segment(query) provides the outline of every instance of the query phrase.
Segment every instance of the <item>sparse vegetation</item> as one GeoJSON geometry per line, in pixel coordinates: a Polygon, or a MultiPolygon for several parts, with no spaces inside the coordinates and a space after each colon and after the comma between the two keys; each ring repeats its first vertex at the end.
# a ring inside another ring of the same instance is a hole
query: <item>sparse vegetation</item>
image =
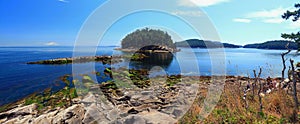
{"type": "Polygon", "coordinates": [[[65,87],[56,92],[53,92],[51,88],[49,88],[45,90],[41,93],[38,93],[31,95],[28,97],[24,99],[24,105],[29,105],[34,103],[38,105],[38,109],[41,113],[42,112],[49,109],[49,108],[52,109],[58,107],[64,107],[66,108],[73,105],[72,99],[78,97],[76,90],[74,86],[70,80],[70,76],[68,75],[66,75],[62,77],[61,78],[65,85],[65,87]]]}
{"type": "MultiPolygon", "coordinates": [[[[253,100],[251,97],[246,97],[248,102],[248,109],[245,108],[246,105],[243,99],[243,94],[240,90],[240,86],[239,86],[238,82],[228,82],[232,79],[227,80],[227,81],[220,99],[217,105],[210,115],[202,121],[198,117],[200,111],[203,105],[203,101],[205,98],[207,91],[208,90],[203,88],[199,89],[198,97],[197,98],[192,106],[182,119],[181,118],[180,123],[184,124],[205,123],[209,123],[213,124],[218,123],[228,123],[232,124],[247,123],[251,124],[252,123],[263,123],[261,124],[273,123],[277,124],[292,123],[293,107],[294,107],[292,95],[288,94],[283,90],[275,90],[269,94],[262,98],[262,112],[260,112],[260,106],[259,97],[255,96],[253,100]]],[[[256,79],[250,79],[250,82],[253,83],[256,79]]],[[[266,80],[262,80],[262,84],[266,84],[266,80]]],[[[254,92],[258,92],[259,88],[256,88],[254,92]]],[[[280,78],[275,81],[280,81],[280,78]]]]}

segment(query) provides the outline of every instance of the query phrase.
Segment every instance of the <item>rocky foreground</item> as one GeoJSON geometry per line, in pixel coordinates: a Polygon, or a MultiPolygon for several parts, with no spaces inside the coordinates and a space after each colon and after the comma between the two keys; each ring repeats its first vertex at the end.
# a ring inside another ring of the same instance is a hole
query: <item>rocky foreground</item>
{"type": "Polygon", "coordinates": [[[58,107],[47,110],[42,113],[39,112],[37,103],[25,106],[19,105],[8,111],[0,113],[0,123],[8,124],[17,123],[28,123],[32,124],[49,123],[56,123],[60,124],[67,123],[71,124],[74,123],[121,123],[131,124],[156,123],[168,124],[169,123],[176,123],[186,112],[192,104],[197,94],[199,84],[193,83],[178,83],[171,86],[167,86],[163,83],[163,79],[157,78],[151,82],[150,86],[146,88],[138,88],[136,87],[119,89],[112,91],[112,89],[104,89],[96,85],[92,86],[90,92],[86,95],[73,99],[73,104],[66,108],[62,107],[58,107]]]}
{"type": "MultiPolygon", "coordinates": [[[[259,111],[259,105],[257,93],[258,87],[254,85],[255,79],[241,77],[227,76],[226,80],[220,79],[225,82],[220,82],[209,77],[199,77],[171,76],[167,78],[163,77],[154,78],[147,80],[143,80],[142,87],[140,83],[134,82],[132,86],[124,86],[116,87],[116,82],[108,82],[93,85],[86,83],[90,86],[88,92],[73,98],[70,105],[62,106],[40,108],[40,102],[27,105],[21,103],[4,112],[0,113],[0,123],[7,124],[21,123],[34,124],[46,123],[69,124],[73,124],[82,123],[86,124],[95,123],[105,124],[109,123],[141,124],[152,123],[156,124],[193,123],[197,123],[201,121],[201,123],[240,123],[238,122],[246,123],[254,121],[263,123],[276,122],[293,122],[289,120],[282,120],[291,115],[292,104],[291,103],[292,98],[287,88],[284,90],[279,90],[275,85],[281,80],[280,78],[272,79],[261,79],[263,84],[261,98],[262,96],[265,115],[262,117],[259,111]],[[199,120],[199,115],[203,110],[203,106],[207,97],[210,91],[216,92],[215,89],[223,91],[221,98],[214,102],[218,104],[205,120],[199,120]],[[221,86],[214,89],[209,89],[210,86],[221,86]],[[255,87],[255,94],[252,94],[252,86],[255,87]],[[268,80],[272,80],[270,84],[268,80]],[[224,86],[224,90],[220,89],[224,86]],[[251,86],[249,91],[249,85],[251,86]]],[[[82,90],[76,88],[77,92],[82,92],[82,90]]],[[[56,96],[50,99],[57,99],[56,96]]],[[[63,99],[67,98],[57,97],[63,99]]]]}

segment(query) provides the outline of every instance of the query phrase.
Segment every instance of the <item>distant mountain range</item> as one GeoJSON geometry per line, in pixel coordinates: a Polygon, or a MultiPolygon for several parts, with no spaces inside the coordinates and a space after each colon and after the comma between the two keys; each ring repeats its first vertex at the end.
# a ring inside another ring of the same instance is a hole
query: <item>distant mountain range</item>
{"type": "Polygon", "coordinates": [[[267,49],[282,50],[286,49],[286,46],[289,42],[288,48],[294,50],[295,50],[298,48],[297,43],[289,41],[284,40],[280,40],[268,41],[263,43],[251,44],[244,45],[244,46],[232,44],[226,43],[222,43],[217,41],[213,41],[194,39],[190,39],[188,40],[183,41],[179,42],[177,42],[174,44],[178,47],[183,47],[200,48],[222,48],[220,47],[229,48],[250,48],[263,49],[267,49]]]}
{"type": "Polygon", "coordinates": [[[265,49],[283,50],[288,48],[288,49],[297,50],[298,46],[297,43],[289,41],[281,40],[276,40],[274,41],[268,41],[263,43],[253,44],[249,44],[244,46],[244,48],[250,48],[265,49]],[[289,44],[287,47],[288,42],[289,44]]]}
{"type": "Polygon", "coordinates": [[[184,47],[199,48],[220,48],[224,46],[226,48],[239,48],[243,46],[226,43],[223,43],[215,41],[200,40],[198,39],[189,39],[189,40],[178,42],[177,42],[174,44],[178,47],[184,47]]]}

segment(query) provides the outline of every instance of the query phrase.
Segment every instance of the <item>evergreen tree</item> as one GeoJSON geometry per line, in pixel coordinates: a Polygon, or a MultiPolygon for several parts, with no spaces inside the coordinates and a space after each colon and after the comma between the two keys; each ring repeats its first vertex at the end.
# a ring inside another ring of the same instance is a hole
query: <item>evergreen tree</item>
{"type": "MultiPolygon", "coordinates": [[[[292,21],[295,22],[299,20],[300,14],[300,4],[298,3],[299,4],[295,4],[294,7],[298,10],[292,11],[287,10],[287,12],[285,12],[282,16],[283,19],[287,20],[291,18],[292,16],[292,21]]],[[[298,45],[298,53],[300,50],[300,32],[296,32],[298,33],[285,34],[287,33],[282,34],[281,37],[287,39],[289,39],[297,43],[298,45]]]]}
{"type": "Polygon", "coordinates": [[[143,48],[143,47],[152,45],[163,46],[170,48],[175,49],[175,45],[174,45],[170,35],[168,33],[157,29],[158,30],[153,29],[146,28],[139,30],[139,29],[129,34],[122,40],[121,44],[123,49],[138,49],[143,48]]]}

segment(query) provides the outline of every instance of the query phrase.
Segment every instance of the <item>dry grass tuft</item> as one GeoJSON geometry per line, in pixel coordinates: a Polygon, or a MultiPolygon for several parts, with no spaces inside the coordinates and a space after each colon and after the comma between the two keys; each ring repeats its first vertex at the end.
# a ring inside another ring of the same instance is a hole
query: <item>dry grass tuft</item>
{"type": "MultiPolygon", "coordinates": [[[[293,104],[293,99],[291,94],[287,94],[285,90],[274,90],[269,94],[262,98],[263,110],[262,114],[259,111],[259,102],[257,94],[257,89],[255,89],[254,99],[252,99],[252,91],[248,91],[246,99],[248,103],[248,108],[246,108],[246,104],[243,98],[243,90],[246,84],[239,85],[238,81],[233,82],[232,77],[229,82],[227,78],[227,80],[223,92],[219,101],[215,109],[211,112],[209,116],[202,121],[198,120],[198,113],[201,112],[202,104],[204,100],[206,95],[207,89],[199,89],[198,97],[190,109],[185,115],[179,122],[185,124],[203,123],[220,124],[226,123],[233,124],[261,123],[264,124],[271,123],[273,124],[290,123],[293,112],[294,105],[293,104]]],[[[266,81],[262,80],[263,84],[266,81]]],[[[203,82],[199,84],[204,84],[203,82]]]]}

